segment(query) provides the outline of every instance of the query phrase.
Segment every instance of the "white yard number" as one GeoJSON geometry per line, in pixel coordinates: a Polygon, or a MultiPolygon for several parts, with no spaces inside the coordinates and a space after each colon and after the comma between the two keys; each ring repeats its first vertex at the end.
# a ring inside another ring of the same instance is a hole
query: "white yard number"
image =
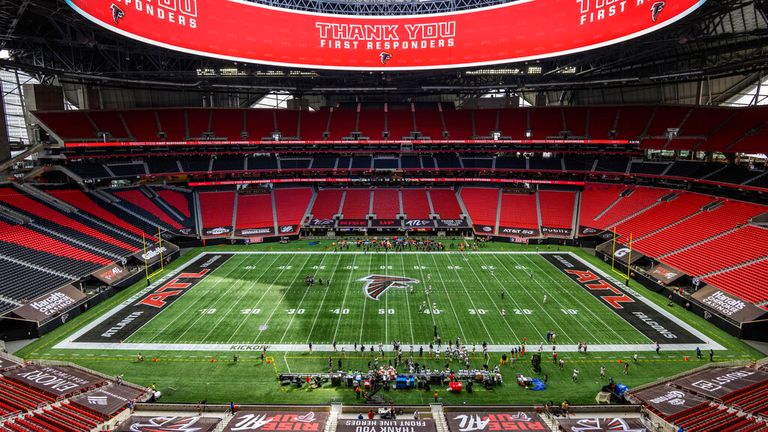
{"type": "Polygon", "coordinates": [[[422,313],[427,314],[439,315],[441,312],[441,310],[437,309],[427,309],[422,313]]]}
{"type": "Polygon", "coordinates": [[[484,270],[487,270],[492,271],[496,269],[494,266],[490,266],[484,265],[480,267],[484,270]]]}
{"type": "Polygon", "coordinates": [[[390,270],[394,267],[387,265],[381,265],[379,268],[382,270],[390,270]]]}
{"type": "Polygon", "coordinates": [[[339,308],[332,310],[332,313],[337,314],[337,315],[344,314],[344,315],[349,314],[349,309],[345,308],[346,309],[337,309],[339,308]]]}
{"type": "Polygon", "coordinates": [[[394,315],[395,313],[395,309],[378,309],[378,314],[381,315],[394,315]]]}
{"type": "Polygon", "coordinates": [[[425,270],[427,267],[426,266],[416,265],[412,267],[414,268],[412,269],[417,270],[425,270]]]}
{"type": "Polygon", "coordinates": [[[532,313],[532,311],[528,309],[514,309],[513,311],[515,315],[531,315],[532,313]]]}
{"type": "Polygon", "coordinates": [[[514,269],[515,268],[517,270],[527,270],[527,267],[522,265],[515,265],[514,269]]]}
{"type": "Polygon", "coordinates": [[[254,314],[252,315],[259,314],[261,311],[261,309],[242,309],[241,312],[241,314],[249,315],[254,314]]]}
{"type": "Polygon", "coordinates": [[[578,310],[572,309],[561,309],[562,313],[569,315],[576,315],[578,312],[578,310]]]}
{"type": "Polygon", "coordinates": [[[460,266],[450,265],[446,267],[450,270],[460,270],[461,268],[460,266]]]}
{"type": "Polygon", "coordinates": [[[255,270],[257,267],[254,265],[249,265],[244,267],[247,270],[255,270]]]}
{"type": "Polygon", "coordinates": [[[348,265],[344,267],[346,270],[356,270],[360,267],[356,266],[348,265]]]}
{"type": "Polygon", "coordinates": [[[201,314],[213,314],[217,311],[216,310],[215,308],[212,308],[208,309],[202,309],[200,310],[201,314]]]}
{"type": "Polygon", "coordinates": [[[312,269],[317,270],[325,270],[326,268],[326,266],[324,265],[316,265],[312,267],[312,269]]]}
{"type": "Polygon", "coordinates": [[[302,309],[287,309],[287,313],[290,315],[299,314],[304,314],[306,310],[302,309]]]}
{"type": "Polygon", "coordinates": [[[483,309],[468,309],[469,314],[472,315],[485,315],[487,312],[487,310],[483,309]]]}
{"type": "Polygon", "coordinates": [[[283,270],[288,270],[292,269],[292,265],[281,265],[283,266],[279,266],[278,269],[283,270]]]}

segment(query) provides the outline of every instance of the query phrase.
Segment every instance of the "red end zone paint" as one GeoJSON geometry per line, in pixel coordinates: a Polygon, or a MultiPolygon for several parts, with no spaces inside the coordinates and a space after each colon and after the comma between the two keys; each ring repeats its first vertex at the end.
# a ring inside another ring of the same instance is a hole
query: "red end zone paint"
{"type": "Polygon", "coordinates": [[[67,0],[68,4],[91,21],[131,38],[176,50],[212,57],[282,66],[362,70],[401,70],[464,67],[502,63],[563,55],[608,45],[639,36],[677,21],[703,4],[703,0],[521,0],[503,5],[450,13],[395,17],[329,15],[274,8],[238,0],[67,0]]]}

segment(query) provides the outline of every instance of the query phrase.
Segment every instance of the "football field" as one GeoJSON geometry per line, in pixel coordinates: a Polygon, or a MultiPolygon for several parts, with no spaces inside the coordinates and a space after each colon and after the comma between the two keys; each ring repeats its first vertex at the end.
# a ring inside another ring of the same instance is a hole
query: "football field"
{"type": "Polygon", "coordinates": [[[278,351],[307,351],[311,342],[316,350],[331,351],[333,342],[347,350],[381,344],[388,350],[394,340],[416,350],[434,343],[436,332],[444,345],[459,338],[466,345],[487,343],[491,351],[507,351],[513,346],[539,347],[548,332],[555,332],[559,351],[575,351],[581,342],[596,351],[653,350],[655,340],[670,348],[688,349],[705,340],[718,349],[716,343],[571,253],[499,252],[444,253],[392,252],[251,252],[217,253],[207,252],[189,260],[187,264],[164,277],[60,343],[57,348],[192,350],[259,350],[265,346],[278,351]],[[313,276],[316,282],[309,287],[306,277],[313,276]]]}

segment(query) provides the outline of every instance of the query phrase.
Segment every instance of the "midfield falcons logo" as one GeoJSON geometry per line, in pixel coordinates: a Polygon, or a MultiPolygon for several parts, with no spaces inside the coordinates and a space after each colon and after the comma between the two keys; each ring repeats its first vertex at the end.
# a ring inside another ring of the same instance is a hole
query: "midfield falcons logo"
{"type": "Polygon", "coordinates": [[[651,8],[652,16],[652,21],[655,22],[657,21],[657,18],[663,9],[665,5],[665,1],[658,1],[654,3],[653,4],[651,8]]]}
{"type": "Polygon", "coordinates": [[[124,11],[115,4],[111,4],[112,17],[115,25],[117,25],[120,19],[122,19],[125,15],[124,11]]]}
{"type": "Polygon", "coordinates": [[[363,288],[363,292],[370,298],[378,301],[384,292],[391,288],[395,288],[404,289],[413,284],[419,283],[419,281],[415,279],[405,277],[381,275],[370,275],[357,280],[361,282],[366,282],[363,288]]]}
{"type": "Polygon", "coordinates": [[[202,427],[195,427],[200,417],[162,417],[156,417],[146,420],[146,423],[134,423],[128,428],[132,432],[194,432],[202,430],[202,427]]]}
{"type": "Polygon", "coordinates": [[[392,58],[392,54],[391,54],[387,52],[381,52],[380,55],[380,60],[382,65],[384,65],[392,58]]]}

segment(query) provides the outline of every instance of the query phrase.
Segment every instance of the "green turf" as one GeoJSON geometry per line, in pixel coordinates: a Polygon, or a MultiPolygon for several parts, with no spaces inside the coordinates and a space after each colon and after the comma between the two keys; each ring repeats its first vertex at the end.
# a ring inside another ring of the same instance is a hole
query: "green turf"
{"type": "MultiPolygon", "coordinates": [[[[230,336],[223,326],[231,326],[229,333],[244,321],[238,334],[241,341],[280,340],[304,343],[308,336],[318,344],[338,330],[338,342],[355,336],[379,342],[398,337],[405,343],[431,337],[431,319],[439,320],[441,334],[468,332],[466,339],[492,337],[498,343],[516,340],[507,323],[518,338],[524,333],[539,334],[557,323],[563,330],[559,337],[614,344],[622,341],[613,332],[639,343],[647,340],[623,321],[606,323],[612,331],[597,334],[606,327],[588,313],[595,313],[602,319],[614,319],[603,306],[553,269],[534,275],[534,283],[516,274],[513,266],[522,263],[535,271],[550,264],[535,256],[469,256],[466,263],[459,257],[434,255],[408,256],[356,256],[358,269],[334,271],[331,285],[305,290],[303,280],[307,270],[296,266],[282,272],[270,270],[271,276],[264,275],[270,255],[250,255],[242,259],[262,263],[238,265],[240,258],[235,257],[211,276],[221,277],[234,268],[233,273],[218,286],[225,294],[213,295],[202,292],[216,282],[213,278],[191,291],[148,326],[163,326],[173,321],[166,318],[199,301],[214,305],[195,309],[216,308],[216,314],[190,314],[186,327],[177,322],[155,336],[143,331],[133,337],[145,340],[162,335],[165,341],[183,336],[185,341],[217,341],[213,334],[230,336]],[[432,271],[433,293],[442,312],[437,315],[416,313],[424,295],[423,290],[410,294],[402,290],[389,290],[378,303],[363,297],[361,284],[346,286],[347,280],[364,276],[364,266],[392,265],[410,272],[403,275],[425,280],[412,266],[459,265],[464,269],[432,271]],[[263,298],[261,314],[242,315],[243,305],[235,304],[238,294],[255,303],[273,281],[284,286],[275,290],[280,296],[263,298]],[[505,299],[508,309],[531,309],[531,316],[501,315],[498,310],[502,285],[511,293],[505,299]],[[553,296],[560,292],[559,301],[579,310],[575,318],[562,313],[553,296]],[[332,299],[342,299],[350,313],[338,316],[329,305],[332,299]],[[247,326],[257,329],[277,306],[264,334],[242,330],[247,326]],[[491,281],[477,266],[498,264],[491,281]],[[247,272],[246,265],[258,265],[246,279],[233,275],[247,272]],[[482,319],[467,312],[474,308],[488,311],[482,319]],[[378,316],[379,308],[396,310],[393,316],[378,316]],[[551,292],[546,306],[541,304],[543,289],[551,292]],[[306,313],[289,315],[285,309],[304,309],[306,313]],[[465,314],[453,316],[451,301],[455,310],[465,314]],[[408,315],[414,320],[413,336],[408,315]],[[454,295],[450,302],[444,288],[454,295]],[[298,275],[295,286],[289,283],[298,275]]],[[[277,372],[317,372],[327,370],[329,353],[269,352],[273,364],[261,366],[258,352],[241,353],[239,365],[233,365],[231,352],[145,351],[146,362],[137,362],[133,352],[117,350],[68,350],[52,348],[58,342],[146,286],[141,281],[19,351],[22,357],[66,360],[110,374],[125,374],[126,380],[145,385],[156,382],[167,401],[192,402],[206,399],[210,402],[273,403],[326,403],[332,401],[355,403],[354,394],[346,388],[290,389],[277,385],[277,372]]],[[[567,398],[574,403],[590,403],[603,383],[597,378],[600,365],[608,367],[608,375],[632,387],[696,367],[707,362],[683,358],[691,352],[640,353],[640,364],[631,366],[629,375],[623,375],[618,361],[630,358],[633,352],[597,353],[586,354],[564,353],[567,369],[562,371],[545,361],[544,371],[549,377],[549,388],[543,392],[524,391],[512,383],[517,373],[531,374],[527,357],[502,370],[506,384],[492,391],[479,389],[472,394],[450,395],[441,390],[440,397],[445,403],[536,403],[567,398]],[[571,367],[582,369],[582,380],[571,382],[571,367]]],[[[677,306],[669,310],[728,349],[717,353],[716,361],[759,359],[761,354],[702,319],[677,306]]],[[[218,246],[191,250],[165,270],[173,270],[204,251],[324,251],[330,242],[311,247],[304,241],[283,245],[218,246]]],[[[355,258],[331,253],[324,255],[275,255],[302,266],[325,265],[328,272],[341,261],[355,258]]],[[[425,403],[432,400],[432,392],[400,391],[385,394],[400,403],[425,403]]],[[[371,357],[346,354],[344,368],[365,368],[371,357]]],[[[483,250],[521,250],[535,253],[537,247],[508,244],[487,244],[483,250]]],[[[635,285],[641,294],[666,309],[666,298],[635,285]]],[[[581,250],[565,248],[605,270],[605,263],[581,250]]],[[[444,361],[425,361],[429,367],[443,366],[444,361]]],[[[490,364],[498,363],[498,354],[491,354],[490,364]]],[[[475,357],[472,364],[479,366],[482,359],[475,357]]],[[[541,250],[554,249],[542,245],[541,250]]]]}
{"type": "Polygon", "coordinates": [[[537,254],[400,254],[396,253],[358,254],[256,254],[235,255],[125,342],[164,343],[303,344],[314,343],[385,343],[398,340],[405,344],[427,344],[433,340],[434,325],[446,343],[459,337],[466,343],[519,344],[526,338],[529,344],[543,342],[546,331],[553,330],[558,334],[558,343],[571,344],[586,342],[593,344],[650,343],[648,339],[537,254]],[[376,301],[364,295],[362,278],[372,274],[381,274],[410,277],[419,280],[412,289],[390,289],[376,301]],[[307,289],[304,278],[311,273],[326,282],[307,289]]]}

